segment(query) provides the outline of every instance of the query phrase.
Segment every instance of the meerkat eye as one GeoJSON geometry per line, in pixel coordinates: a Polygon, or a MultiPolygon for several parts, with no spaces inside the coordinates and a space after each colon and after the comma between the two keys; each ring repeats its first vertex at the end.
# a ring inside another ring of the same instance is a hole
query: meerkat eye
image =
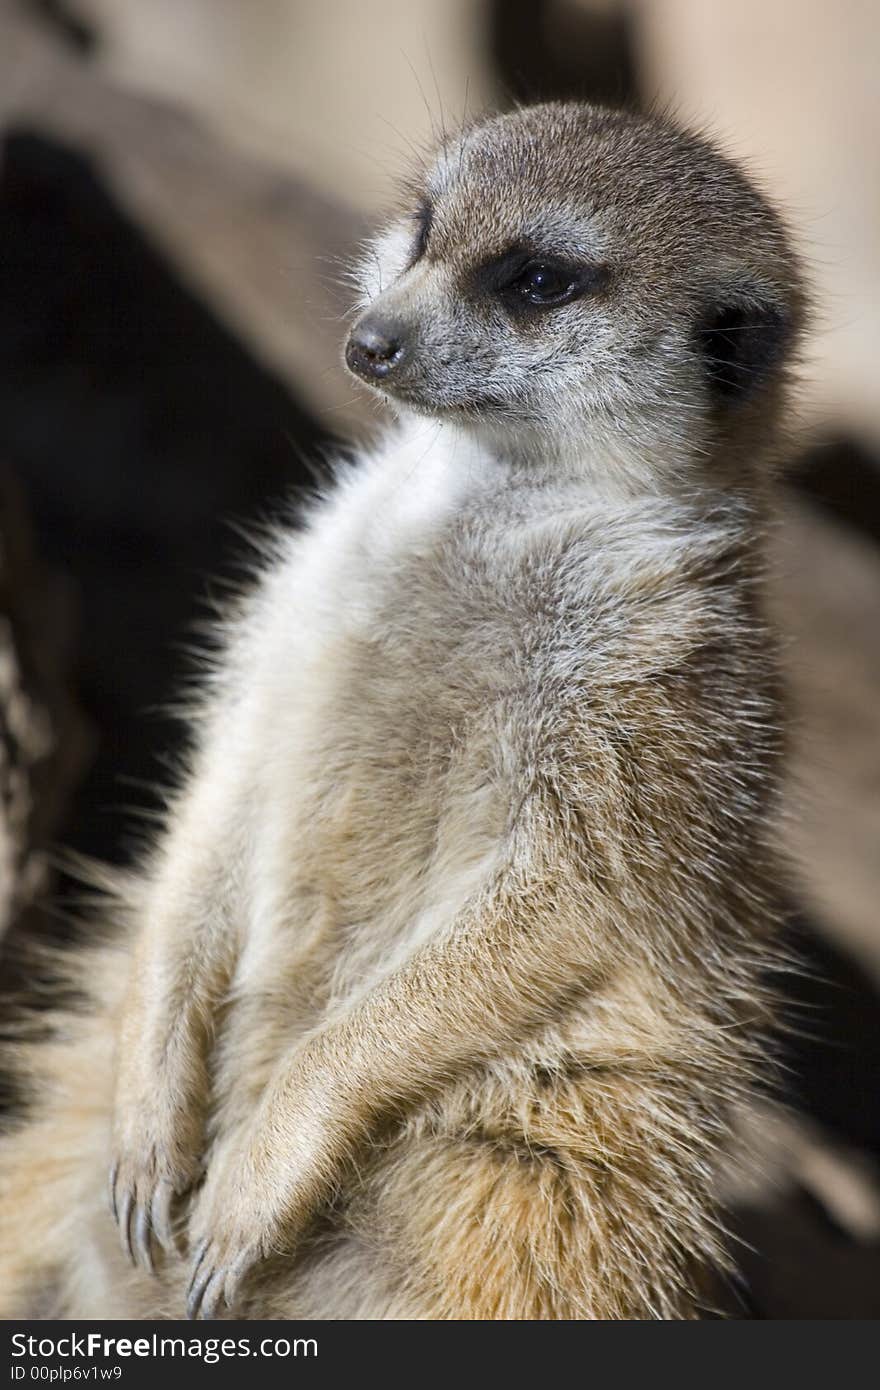
{"type": "Polygon", "coordinates": [[[501,297],[509,311],[514,313],[533,308],[548,308],[564,304],[600,288],[605,282],[607,271],[604,265],[539,255],[521,246],[512,246],[507,251],[477,266],[470,274],[466,282],[469,291],[480,296],[501,297]]]}
{"type": "Polygon", "coordinates": [[[545,261],[536,261],[528,264],[512,283],[510,289],[528,302],[538,306],[550,306],[566,302],[574,296],[578,289],[578,279],[570,267],[545,261]]]}
{"type": "Polygon", "coordinates": [[[426,252],[433,219],[433,210],[430,203],[425,198],[420,204],[417,210],[411,215],[416,227],[416,238],[410,263],[412,265],[416,264],[426,252]]]}

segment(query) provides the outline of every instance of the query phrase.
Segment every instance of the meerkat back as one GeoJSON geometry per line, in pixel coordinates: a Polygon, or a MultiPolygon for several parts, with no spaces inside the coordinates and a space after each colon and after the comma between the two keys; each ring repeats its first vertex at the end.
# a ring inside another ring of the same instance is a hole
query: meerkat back
{"type": "Polygon", "coordinates": [[[345,465],[300,532],[280,534],[262,581],[229,620],[224,654],[202,698],[189,765],[152,852],[124,892],[128,931],[98,956],[102,997],[55,1043],[19,1049],[39,1087],[32,1118],[2,1143],[0,1167],[19,1233],[16,1257],[0,1255],[4,1299],[54,1270],[43,1306],[68,1317],[106,1314],[276,1317],[527,1318],[694,1316],[707,1272],[724,1266],[715,1172],[759,1074],[769,1007],[762,981],[777,921],[773,815],[781,772],[782,722],[774,646],[761,610],[761,544],[782,437],[787,372],[804,314],[798,272],[779,220],[739,172],[707,144],[660,121],[574,104],[539,106],[474,123],[413,178],[406,205],[372,249],[345,358],[351,371],[390,400],[399,420],[374,450],[345,465]],[[96,1070],[98,1099],[85,1107],[74,1082],[85,1057],[96,1070]],[[105,1154],[122,1253],[99,1204],[105,1154]],[[26,1243],[40,1173],[41,1248],[26,1243]],[[71,1272],[88,1250],[89,1288],[71,1272]],[[62,1204],[77,1217],[52,1225],[62,1204]]]}

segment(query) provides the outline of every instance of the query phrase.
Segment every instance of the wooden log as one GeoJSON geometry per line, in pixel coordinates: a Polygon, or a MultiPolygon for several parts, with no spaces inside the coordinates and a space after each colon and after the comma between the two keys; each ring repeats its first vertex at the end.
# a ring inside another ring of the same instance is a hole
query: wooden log
{"type": "Polygon", "coordinates": [[[72,694],[72,670],[75,642],[75,600],[66,582],[41,567],[35,554],[20,493],[8,469],[0,467],[0,936],[43,895],[47,885],[51,841],[69,794],[89,755],[89,731],[72,694]]]}
{"type": "Polygon", "coordinates": [[[178,266],[182,276],[239,334],[257,357],[292,384],[335,433],[362,427],[374,416],[345,373],[340,361],[341,319],[349,300],[338,279],[368,226],[341,198],[334,201],[288,171],[272,168],[224,146],[182,109],[113,87],[87,62],[64,49],[48,33],[11,7],[0,8],[0,132],[23,127],[50,133],[91,156],[124,205],[178,266]]]}

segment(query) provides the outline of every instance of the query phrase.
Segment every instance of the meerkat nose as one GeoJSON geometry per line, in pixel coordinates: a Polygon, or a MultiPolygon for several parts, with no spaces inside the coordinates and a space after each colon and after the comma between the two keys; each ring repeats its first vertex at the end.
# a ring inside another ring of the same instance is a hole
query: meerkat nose
{"type": "Polygon", "coordinates": [[[405,349],[403,332],[398,325],[369,316],[357,323],[350,336],[346,347],[345,358],[349,369],[366,380],[371,381],[381,380],[387,377],[397,368],[404,356],[405,349]]]}

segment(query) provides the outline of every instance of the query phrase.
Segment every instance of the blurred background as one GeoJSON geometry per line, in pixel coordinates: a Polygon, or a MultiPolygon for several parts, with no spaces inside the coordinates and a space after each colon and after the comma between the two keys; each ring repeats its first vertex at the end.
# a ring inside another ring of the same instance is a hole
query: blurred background
{"type": "Polygon", "coordinates": [[[791,1032],[783,1046],[788,1095],[796,1109],[788,1176],[742,1199],[735,1216],[740,1275],[718,1297],[734,1318],[880,1316],[880,600],[880,81],[880,6],[864,0],[426,0],[0,0],[0,928],[3,983],[16,987],[16,942],[66,932],[65,878],[50,874],[53,845],[124,863],[180,737],[166,706],[180,684],[197,620],[242,570],[245,530],[305,485],[330,450],[377,428],[377,414],[342,371],[339,354],[346,305],[340,270],[393,195],[395,176],[438,129],[487,107],[558,96],[667,108],[713,133],[787,212],[817,295],[816,325],[806,360],[782,526],[774,542],[773,605],[785,633],[795,737],[786,836],[795,866],[789,930],[805,968],[782,982],[791,1032]]]}

